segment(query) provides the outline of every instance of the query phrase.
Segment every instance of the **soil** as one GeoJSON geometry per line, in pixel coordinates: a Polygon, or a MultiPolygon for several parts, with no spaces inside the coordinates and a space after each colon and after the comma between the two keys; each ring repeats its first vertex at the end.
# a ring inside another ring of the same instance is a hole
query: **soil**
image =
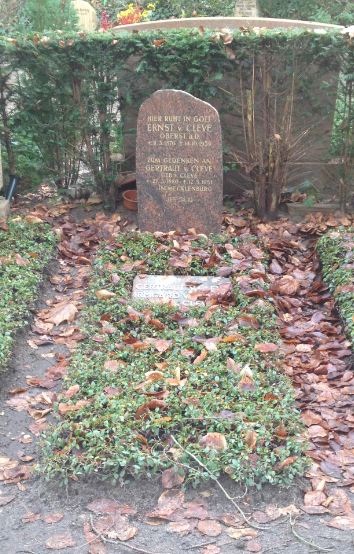
{"type": "MultiPolygon", "coordinates": [[[[83,522],[89,521],[90,513],[86,508],[89,502],[102,498],[116,499],[137,509],[137,514],[131,517],[131,521],[139,530],[135,538],[126,543],[106,544],[106,553],[137,551],[158,554],[178,554],[186,552],[214,552],[205,548],[205,544],[218,544],[222,554],[229,554],[239,551],[250,551],[249,541],[242,539],[234,540],[223,534],[215,538],[204,536],[195,531],[185,537],[169,532],[166,524],[153,526],[146,523],[145,514],[155,508],[162,489],[160,480],[148,480],[132,481],[122,486],[90,479],[85,482],[72,482],[66,489],[57,483],[47,482],[37,475],[18,484],[0,484],[0,497],[15,495],[15,499],[0,508],[0,552],[6,554],[45,554],[48,550],[45,543],[52,535],[69,533],[77,544],[62,551],[87,553],[104,552],[91,550],[83,533],[83,522]],[[21,520],[30,513],[42,515],[60,512],[64,514],[63,520],[49,525],[40,519],[26,523],[21,520]]],[[[26,385],[26,375],[43,376],[50,365],[54,365],[56,359],[47,355],[69,353],[64,345],[52,344],[33,349],[27,342],[35,336],[29,326],[18,334],[14,355],[6,374],[0,377],[0,455],[15,459],[22,455],[33,456],[36,461],[40,456],[40,448],[37,438],[30,433],[28,425],[33,421],[26,413],[12,410],[5,404],[9,390],[26,385]],[[25,435],[30,435],[33,441],[27,445],[18,441],[25,435]]],[[[304,554],[316,551],[330,551],[350,554],[354,553],[354,532],[339,530],[329,527],[324,523],[332,517],[327,515],[311,516],[299,511],[293,530],[287,515],[268,524],[268,529],[261,532],[256,540],[262,547],[261,552],[271,552],[281,554],[304,554]],[[320,549],[309,545],[313,540],[320,549]],[[297,538],[293,531],[304,539],[297,538]]],[[[305,478],[294,484],[290,489],[266,486],[260,491],[243,489],[226,478],[221,482],[247,515],[271,505],[285,507],[293,504],[299,507],[303,504],[303,492],[310,487],[305,478]]],[[[218,487],[216,483],[210,482],[199,489],[186,491],[186,497],[192,499],[202,494],[204,498],[212,515],[235,512],[234,507],[218,487]]],[[[46,301],[58,294],[49,280],[50,274],[55,275],[58,267],[54,262],[50,266],[40,293],[40,300],[33,311],[46,307],[46,301]]],[[[87,212],[78,211],[74,216],[77,222],[87,216],[87,212]]],[[[353,506],[354,495],[347,492],[353,506]]],[[[134,224],[134,217],[130,216],[131,223],[134,224]]],[[[61,390],[59,382],[56,390],[61,390]]]]}

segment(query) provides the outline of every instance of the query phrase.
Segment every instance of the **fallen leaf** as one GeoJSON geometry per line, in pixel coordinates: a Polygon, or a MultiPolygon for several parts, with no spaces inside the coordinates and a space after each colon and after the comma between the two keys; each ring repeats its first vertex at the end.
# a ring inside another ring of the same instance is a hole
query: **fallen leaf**
{"type": "Polygon", "coordinates": [[[252,540],[248,541],[245,547],[245,550],[248,552],[257,553],[262,552],[262,548],[261,544],[256,541],[252,540]]]}
{"type": "Polygon", "coordinates": [[[212,433],[208,433],[205,435],[200,439],[199,443],[203,448],[207,448],[221,451],[225,451],[228,447],[226,439],[224,435],[220,433],[214,432],[212,433]]]}
{"type": "Polygon", "coordinates": [[[47,540],[45,544],[47,549],[59,550],[75,546],[76,544],[75,540],[73,538],[70,533],[67,533],[63,534],[57,534],[52,536],[47,540]]]}
{"type": "Polygon", "coordinates": [[[245,437],[245,442],[248,447],[252,450],[254,450],[255,447],[257,442],[257,434],[255,431],[251,430],[248,430],[245,437]]]}
{"type": "Polygon", "coordinates": [[[257,343],[254,348],[256,352],[266,353],[278,351],[279,346],[273,343],[257,343]]]}
{"type": "Polygon", "coordinates": [[[237,529],[232,527],[228,527],[225,531],[229,537],[233,538],[234,539],[239,539],[243,537],[257,537],[259,533],[255,530],[251,528],[245,528],[237,529]]]}
{"type": "Polygon", "coordinates": [[[174,467],[173,467],[166,470],[162,473],[162,482],[163,488],[167,489],[171,489],[182,484],[184,482],[185,476],[183,470],[181,471],[174,467]]]}
{"type": "Polygon", "coordinates": [[[298,292],[300,285],[297,279],[289,275],[285,275],[276,282],[276,289],[280,294],[287,295],[294,295],[298,292]]]}
{"type": "Polygon", "coordinates": [[[50,310],[44,318],[46,321],[56,324],[54,325],[59,325],[64,322],[72,322],[75,318],[78,312],[77,308],[74,304],[69,302],[70,303],[61,303],[56,306],[50,310]]]}
{"type": "Polygon", "coordinates": [[[130,524],[127,518],[119,513],[118,511],[113,514],[101,516],[98,520],[95,521],[95,528],[99,533],[108,538],[113,540],[117,539],[124,542],[132,539],[137,533],[138,529],[130,524]]]}
{"type": "Polygon", "coordinates": [[[71,398],[79,392],[80,388],[81,387],[77,384],[73,385],[63,393],[65,397],[69,399],[71,398]]]}
{"type": "Polygon", "coordinates": [[[342,516],[338,516],[326,522],[327,525],[341,530],[354,530],[354,514],[352,511],[352,513],[342,516]]]}
{"type": "Polygon", "coordinates": [[[105,544],[102,541],[92,530],[90,524],[86,521],[83,526],[84,535],[87,543],[88,549],[88,554],[106,554],[107,552],[105,544]]]}
{"type": "Polygon", "coordinates": [[[101,498],[91,502],[85,507],[96,514],[114,514],[118,510],[120,506],[118,502],[112,499],[101,498]]]}
{"type": "Polygon", "coordinates": [[[193,531],[196,526],[197,522],[197,520],[181,520],[179,521],[173,521],[168,523],[167,527],[167,531],[172,533],[176,533],[183,537],[187,535],[193,531]]]}
{"type": "Polygon", "coordinates": [[[116,295],[116,294],[108,290],[102,289],[95,292],[95,296],[100,300],[106,300],[114,298],[116,295]]]}
{"type": "Polygon", "coordinates": [[[199,521],[198,526],[197,524],[197,529],[201,534],[212,537],[216,537],[220,535],[223,529],[221,525],[221,524],[214,520],[205,520],[199,521]]]}
{"type": "Polygon", "coordinates": [[[141,419],[139,418],[147,417],[150,411],[154,411],[158,409],[163,410],[167,409],[167,405],[163,400],[155,399],[144,404],[137,409],[135,416],[136,419],[141,419]]]}
{"type": "Polygon", "coordinates": [[[170,489],[163,492],[160,496],[158,500],[158,504],[157,509],[147,514],[148,518],[152,518],[169,519],[172,515],[177,510],[181,509],[183,505],[185,496],[183,492],[179,490],[175,489],[170,489]]]}
{"type": "Polygon", "coordinates": [[[41,515],[38,513],[29,512],[24,516],[20,520],[24,523],[32,523],[40,519],[41,519],[41,515]]]}
{"type": "Polygon", "coordinates": [[[307,506],[318,506],[322,504],[326,499],[327,498],[325,494],[321,491],[310,491],[305,494],[304,499],[304,504],[307,506]]]}

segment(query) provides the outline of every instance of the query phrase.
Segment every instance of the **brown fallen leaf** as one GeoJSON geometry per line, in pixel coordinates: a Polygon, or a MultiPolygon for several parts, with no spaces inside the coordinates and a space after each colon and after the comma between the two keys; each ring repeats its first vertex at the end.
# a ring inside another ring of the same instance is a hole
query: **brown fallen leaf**
{"type": "Polygon", "coordinates": [[[83,526],[84,535],[87,543],[88,550],[88,554],[106,554],[107,552],[105,544],[101,540],[92,530],[90,524],[86,521],[83,526]]]}
{"type": "Polygon", "coordinates": [[[56,550],[64,549],[76,546],[76,543],[70,533],[67,533],[63,534],[56,534],[52,536],[47,540],[45,544],[47,549],[51,549],[56,550]]]}
{"type": "Polygon", "coordinates": [[[36,513],[30,512],[21,518],[21,521],[24,523],[32,523],[41,519],[41,515],[40,513],[36,513]]]}
{"type": "Polygon", "coordinates": [[[64,415],[68,413],[78,411],[90,404],[89,400],[82,399],[75,403],[76,404],[59,403],[58,410],[60,415],[64,415]]]}
{"type": "Polygon", "coordinates": [[[300,285],[299,281],[293,277],[289,275],[285,275],[276,282],[276,289],[280,294],[285,295],[294,295],[298,292],[300,285]]]}
{"type": "Polygon", "coordinates": [[[249,540],[251,541],[247,541],[247,543],[245,547],[245,549],[247,552],[258,553],[262,552],[262,548],[261,544],[254,540],[249,540]]]}
{"type": "Polygon", "coordinates": [[[276,344],[272,343],[259,343],[254,346],[255,351],[263,353],[268,353],[277,351],[279,347],[276,344]]]}
{"type": "Polygon", "coordinates": [[[48,311],[47,315],[43,318],[47,321],[56,325],[59,325],[64,322],[72,322],[76,317],[78,310],[75,304],[71,303],[61,302],[48,311]]]}
{"type": "Polygon", "coordinates": [[[6,401],[6,405],[10,407],[12,409],[19,412],[22,411],[27,411],[27,410],[29,406],[30,397],[27,395],[19,395],[6,401]]]}
{"type": "Polygon", "coordinates": [[[63,394],[65,397],[69,399],[79,392],[80,388],[81,387],[77,384],[70,386],[63,394]]]}
{"type": "Polygon", "coordinates": [[[354,513],[352,512],[350,513],[342,516],[338,516],[326,522],[327,525],[341,530],[354,530],[354,513]]]}
{"type": "Polygon", "coordinates": [[[163,488],[167,489],[171,489],[182,484],[184,482],[185,476],[184,472],[174,467],[167,469],[162,473],[162,482],[163,488]]]}
{"type": "Polygon", "coordinates": [[[116,294],[108,290],[102,289],[95,292],[95,296],[100,300],[107,300],[115,297],[116,295],[116,294]]]}
{"type": "Polygon", "coordinates": [[[158,500],[158,504],[157,508],[153,511],[147,514],[147,517],[152,518],[169,519],[175,511],[181,509],[183,505],[185,497],[184,492],[176,489],[170,489],[163,492],[160,496],[158,500]]]}
{"type": "Polygon", "coordinates": [[[159,410],[163,410],[167,409],[167,405],[163,400],[155,399],[144,404],[137,409],[135,416],[136,419],[147,417],[147,416],[151,410],[152,411],[159,409],[159,410]]]}
{"type": "Polygon", "coordinates": [[[124,504],[121,504],[115,500],[111,499],[102,498],[95,500],[90,503],[85,507],[96,514],[104,515],[117,513],[128,515],[134,515],[136,512],[136,510],[128,505],[124,504]]]}
{"type": "Polygon", "coordinates": [[[104,364],[104,369],[115,372],[116,371],[117,371],[121,364],[116,360],[106,360],[104,364]]]}
{"type": "Polygon", "coordinates": [[[225,531],[229,537],[233,538],[234,539],[239,539],[243,537],[254,537],[254,538],[258,536],[258,532],[255,530],[251,528],[243,528],[237,529],[232,527],[228,527],[225,531]]]}
{"type": "Polygon", "coordinates": [[[305,494],[304,499],[304,504],[307,506],[318,506],[320,505],[326,500],[327,496],[321,491],[310,491],[305,494]]]}
{"type": "Polygon", "coordinates": [[[245,437],[245,442],[248,447],[252,450],[254,450],[255,447],[257,442],[257,433],[253,430],[248,430],[245,437]]]}
{"type": "Polygon", "coordinates": [[[137,533],[138,529],[130,524],[127,517],[116,512],[112,514],[101,516],[95,521],[94,528],[102,535],[108,538],[113,540],[117,539],[121,541],[127,541],[132,539],[137,533]]]}
{"type": "Polygon", "coordinates": [[[186,536],[187,535],[193,531],[197,524],[197,520],[191,520],[193,519],[186,520],[182,519],[184,520],[169,522],[167,526],[167,531],[172,533],[176,533],[182,537],[186,536]]]}
{"type": "Polygon", "coordinates": [[[226,439],[224,435],[220,433],[214,432],[212,433],[208,433],[205,435],[200,439],[199,443],[203,448],[207,448],[221,451],[225,451],[228,447],[226,439]]]}
{"type": "Polygon", "coordinates": [[[221,524],[214,520],[200,520],[197,526],[197,530],[202,534],[211,537],[216,537],[220,535],[223,529],[222,525],[221,524]]]}

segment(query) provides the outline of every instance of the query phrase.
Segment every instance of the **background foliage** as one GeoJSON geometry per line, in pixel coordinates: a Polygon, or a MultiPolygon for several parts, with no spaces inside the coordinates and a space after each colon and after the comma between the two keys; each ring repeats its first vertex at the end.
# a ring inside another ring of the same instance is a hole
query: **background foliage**
{"type": "MultiPolygon", "coordinates": [[[[134,167],[131,158],[124,167],[111,161],[111,150],[117,141],[121,144],[122,128],[126,139],[135,127],[135,119],[140,103],[158,88],[175,88],[185,90],[214,104],[225,118],[232,114],[242,120],[243,115],[241,92],[237,87],[241,76],[246,88],[250,85],[254,71],[261,76],[265,65],[269,68],[270,92],[283,97],[296,75],[296,97],[301,99],[301,109],[306,118],[315,116],[315,121],[333,116],[333,93],[336,94],[336,74],[344,64],[351,65],[353,58],[353,44],[338,33],[321,35],[302,31],[282,32],[278,31],[221,33],[207,31],[180,30],[176,31],[136,34],[92,33],[52,34],[0,39],[0,108],[2,112],[2,133],[10,167],[15,164],[17,153],[25,138],[33,137],[37,159],[42,161],[43,172],[65,187],[76,181],[80,164],[91,173],[96,188],[107,195],[118,171],[134,167]],[[328,82],[328,71],[333,71],[334,81],[328,82]]],[[[228,136],[230,122],[224,119],[224,135],[226,148],[231,151],[236,147],[228,136]]]]}
{"type": "Polygon", "coordinates": [[[354,24],[354,2],[351,0],[337,0],[333,1],[325,0],[289,0],[285,2],[282,0],[258,0],[262,16],[267,17],[285,18],[294,19],[316,21],[327,23],[335,23],[348,26],[354,24]]]}

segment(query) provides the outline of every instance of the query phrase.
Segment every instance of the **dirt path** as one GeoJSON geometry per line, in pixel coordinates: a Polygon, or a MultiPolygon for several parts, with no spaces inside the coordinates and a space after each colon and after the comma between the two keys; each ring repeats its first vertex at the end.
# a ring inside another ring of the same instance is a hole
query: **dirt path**
{"type": "MultiPolygon", "coordinates": [[[[349,489],[353,488],[353,479],[350,485],[350,460],[337,453],[353,449],[347,420],[354,403],[350,400],[350,392],[341,391],[344,401],[338,402],[337,394],[322,401],[318,394],[320,390],[339,391],[349,380],[349,356],[338,357],[345,340],[331,300],[316,275],[312,277],[311,271],[318,269],[312,245],[305,236],[297,243],[287,227],[258,228],[259,233],[266,235],[274,258],[282,268],[282,273],[273,263],[273,285],[276,288],[283,274],[301,271],[307,274],[300,279],[300,272],[293,277],[301,282],[296,295],[275,294],[276,302],[290,303],[283,312],[288,314],[286,317],[280,316],[289,370],[294,364],[296,372],[291,375],[298,389],[298,405],[309,408],[307,417],[321,417],[313,424],[326,430],[326,436],[317,428],[313,435],[313,458],[315,463],[311,480],[305,479],[289,489],[266,487],[261,492],[244,490],[227,480],[221,481],[247,515],[252,514],[260,526],[269,528],[262,531],[252,530],[255,536],[241,537],[235,540],[224,533],[214,537],[194,531],[183,536],[183,530],[170,522],[161,525],[147,525],[146,514],[155,508],[163,489],[159,481],[134,481],[123,487],[91,480],[71,484],[66,490],[35,475],[28,479],[26,467],[32,465],[40,455],[37,436],[51,415],[47,413],[60,390],[61,381],[57,378],[65,372],[66,360],[75,341],[80,339],[80,331],[72,321],[61,325],[59,334],[45,339],[35,320],[31,327],[19,334],[16,351],[9,370],[0,383],[0,457],[6,457],[18,464],[11,468],[11,463],[0,484],[0,552],[12,554],[42,554],[68,544],[67,552],[82,552],[92,554],[137,551],[157,554],[198,553],[202,554],[228,554],[239,550],[248,552],[272,552],[281,554],[306,554],[317,550],[305,542],[313,541],[325,551],[341,552],[343,554],[354,552],[354,532],[326,526],[327,521],[347,514],[351,503],[354,506],[354,496],[349,489]],[[136,510],[129,520],[138,530],[135,538],[124,544],[95,542],[90,528],[90,514],[94,513],[86,505],[101,498],[115,500],[136,510]],[[313,491],[329,500],[327,511],[318,506],[319,515],[307,515],[302,509],[305,491],[313,491]],[[298,343],[312,346],[314,340],[323,339],[323,344],[333,343],[333,336],[340,347],[318,350],[297,348],[298,343]],[[328,363],[333,365],[334,358],[338,374],[328,373],[328,363]],[[317,302],[308,295],[322,295],[323,302],[317,302]],[[299,327],[301,322],[303,333],[300,335],[290,327],[299,327]],[[15,389],[28,389],[11,395],[9,392],[15,389]],[[318,365],[311,369],[311,360],[315,358],[318,365]],[[319,332],[331,338],[326,343],[319,332]],[[31,386],[28,383],[42,384],[41,387],[31,386]],[[6,403],[11,399],[16,401],[11,406],[6,403]],[[317,321],[321,312],[325,317],[317,321]],[[321,322],[332,322],[330,327],[321,322]]],[[[103,218],[93,222],[86,213],[77,214],[74,221],[67,217],[59,221],[64,234],[58,260],[50,265],[35,313],[54,306],[64,298],[71,301],[80,311],[89,273],[89,258],[97,244],[97,225],[101,236],[108,235],[118,229],[121,223],[103,218]]],[[[235,509],[213,482],[186,494],[186,500],[197,500],[198,506],[204,509],[204,517],[214,522],[225,514],[235,517],[235,509]]]]}

